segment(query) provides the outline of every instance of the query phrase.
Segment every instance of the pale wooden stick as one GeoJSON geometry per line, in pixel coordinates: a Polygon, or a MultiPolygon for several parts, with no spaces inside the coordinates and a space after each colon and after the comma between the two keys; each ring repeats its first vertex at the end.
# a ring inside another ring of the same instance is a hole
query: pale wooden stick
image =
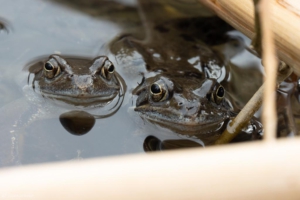
{"type": "Polygon", "coordinates": [[[272,5],[270,0],[261,0],[259,4],[260,16],[261,23],[262,37],[262,54],[263,64],[265,68],[265,88],[263,98],[263,106],[262,119],[264,127],[264,139],[267,141],[271,141],[276,139],[277,118],[276,105],[276,82],[277,66],[277,62],[275,52],[275,48],[272,29],[272,22],[271,18],[273,15],[272,5]]]}
{"type": "Polygon", "coordinates": [[[264,85],[259,88],[259,89],[247,103],[244,107],[239,113],[233,120],[233,121],[229,123],[227,128],[226,129],[219,138],[215,141],[215,145],[226,144],[228,143],[238,135],[241,131],[249,122],[253,116],[256,111],[261,107],[262,102],[262,98],[264,89],[264,85]]]}
{"type": "Polygon", "coordinates": [[[48,164],[0,170],[0,199],[29,199],[33,200],[64,199],[80,200],[85,199],[123,199],[134,200],[147,199],[163,200],[170,199],[174,200],[185,199],[300,199],[300,162],[299,158],[300,146],[300,138],[295,138],[294,140],[284,139],[266,145],[262,142],[246,143],[220,147],[212,147],[204,149],[197,149],[127,156],[71,162],[48,164]]]}

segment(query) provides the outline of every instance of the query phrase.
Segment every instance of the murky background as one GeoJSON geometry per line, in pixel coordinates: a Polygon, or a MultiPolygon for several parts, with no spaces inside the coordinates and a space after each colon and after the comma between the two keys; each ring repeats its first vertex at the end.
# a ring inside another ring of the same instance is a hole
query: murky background
{"type": "MultiPolygon", "coordinates": [[[[162,139],[174,139],[185,138],[165,129],[159,128],[155,125],[145,123],[133,110],[135,98],[130,94],[133,89],[143,77],[138,73],[146,69],[140,69],[133,73],[119,63],[115,56],[109,53],[108,44],[115,38],[123,33],[132,33],[136,30],[144,31],[137,9],[137,5],[134,0],[122,1],[96,1],[69,1],[16,0],[10,1],[0,0],[0,20],[6,25],[7,30],[0,30],[0,92],[1,96],[0,103],[0,132],[1,136],[0,147],[0,166],[30,164],[35,163],[89,158],[93,157],[117,155],[144,152],[143,147],[144,139],[149,135],[154,135],[162,139]],[[28,71],[24,70],[25,66],[40,56],[46,56],[54,54],[94,57],[105,53],[115,65],[116,69],[124,79],[127,84],[127,90],[123,104],[119,111],[111,117],[97,120],[91,131],[81,136],[75,136],[67,132],[62,126],[58,118],[60,114],[55,106],[48,103],[46,99],[37,96],[27,84],[28,71]]],[[[241,108],[251,95],[261,84],[261,70],[260,61],[245,50],[241,50],[238,55],[231,59],[232,74],[231,81],[238,81],[243,80],[243,84],[226,86],[237,96],[242,97],[238,101],[241,108]],[[258,81],[253,83],[253,76],[258,81]]],[[[240,37],[249,45],[249,40],[237,31],[229,33],[240,37]]],[[[226,45],[221,49],[230,51],[226,45]]]]}

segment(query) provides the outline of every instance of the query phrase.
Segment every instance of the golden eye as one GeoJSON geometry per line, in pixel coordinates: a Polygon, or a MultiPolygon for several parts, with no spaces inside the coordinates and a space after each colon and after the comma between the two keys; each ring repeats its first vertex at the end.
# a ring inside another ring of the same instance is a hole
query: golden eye
{"type": "Polygon", "coordinates": [[[220,85],[212,94],[212,99],[216,104],[220,104],[224,98],[225,94],[225,88],[224,90],[223,86],[220,85]]]}
{"type": "Polygon", "coordinates": [[[111,79],[113,74],[115,70],[115,68],[111,61],[107,60],[106,60],[103,65],[103,66],[101,70],[101,75],[105,78],[109,80],[111,79]]]}
{"type": "Polygon", "coordinates": [[[59,75],[61,71],[60,67],[56,61],[56,60],[52,58],[44,64],[44,68],[43,75],[47,78],[51,79],[59,75]]]}
{"type": "Polygon", "coordinates": [[[162,101],[166,99],[168,95],[168,90],[165,84],[162,80],[159,80],[155,82],[151,85],[150,89],[150,93],[153,101],[157,102],[162,101]]]}

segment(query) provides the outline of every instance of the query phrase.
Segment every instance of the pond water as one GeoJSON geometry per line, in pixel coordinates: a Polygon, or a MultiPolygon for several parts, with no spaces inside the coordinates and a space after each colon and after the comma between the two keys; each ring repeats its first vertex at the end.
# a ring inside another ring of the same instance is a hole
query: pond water
{"type": "MultiPolygon", "coordinates": [[[[137,2],[133,1],[102,1],[98,4],[92,1],[64,1],[20,0],[8,1],[0,0],[0,20],[7,28],[0,31],[0,91],[1,95],[0,104],[0,131],[1,135],[0,150],[0,166],[21,165],[45,162],[79,159],[144,152],[143,145],[145,138],[151,134],[162,139],[178,139],[186,137],[149,123],[145,123],[133,110],[136,98],[131,93],[143,77],[140,73],[148,73],[138,54],[129,58],[141,63],[140,68],[132,69],[121,60],[110,52],[110,43],[116,38],[124,33],[135,34],[139,29],[138,34],[144,35],[143,23],[138,13],[137,2]],[[62,113],[72,110],[51,103],[32,90],[31,86],[27,84],[28,72],[25,67],[31,62],[52,54],[57,54],[91,58],[106,54],[115,65],[116,70],[125,80],[127,88],[123,103],[117,113],[109,117],[95,120],[95,124],[87,134],[76,136],[68,132],[61,124],[59,117],[62,113]]],[[[231,91],[233,99],[237,99],[237,109],[240,109],[260,85],[262,81],[261,75],[262,71],[260,60],[253,56],[242,48],[237,56],[233,57],[230,62],[232,71],[230,79],[231,82],[241,82],[242,84],[229,84],[225,87],[231,91]]],[[[228,33],[234,37],[241,38],[242,44],[249,44],[250,40],[236,30],[228,33]]],[[[220,45],[220,51],[226,51],[228,56],[235,47],[230,44],[220,45]]],[[[153,74],[147,74],[146,77],[153,76],[153,74]]]]}
{"type": "Polygon", "coordinates": [[[62,126],[57,116],[46,117],[37,110],[28,110],[28,104],[23,89],[26,90],[28,72],[23,69],[27,64],[38,57],[55,53],[91,57],[99,56],[102,47],[115,37],[122,32],[123,28],[117,24],[101,17],[93,17],[89,15],[49,1],[16,0],[12,2],[2,0],[0,11],[1,15],[6,19],[8,32],[1,30],[0,41],[1,45],[0,52],[0,67],[3,71],[0,76],[1,106],[1,135],[5,135],[5,142],[1,140],[1,165],[27,164],[49,161],[67,160],[91,157],[125,154],[137,152],[143,152],[142,143],[143,137],[135,133],[135,123],[127,115],[127,110],[131,103],[131,98],[128,93],[126,99],[118,114],[106,119],[96,120],[94,127],[89,133],[83,136],[75,136],[68,133],[62,126]],[[15,124],[17,120],[20,124],[15,124]],[[15,129],[19,132],[14,133],[15,129]]]}

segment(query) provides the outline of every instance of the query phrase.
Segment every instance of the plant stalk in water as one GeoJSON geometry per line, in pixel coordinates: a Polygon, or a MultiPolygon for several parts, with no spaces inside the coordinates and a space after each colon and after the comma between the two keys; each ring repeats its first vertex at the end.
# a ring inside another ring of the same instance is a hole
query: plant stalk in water
{"type": "Polygon", "coordinates": [[[263,57],[263,62],[265,66],[266,70],[266,81],[259,89],[249,101],[246,105],[241,111],[228,125],[228,126],[221,136],[214,144],[223,144],[228,143],[241,132],[242,129],[247,125],[254,114],[261,106],[264,101],[263,118],[263,123],[265,128],[264,139],[269,140],[275,139],[276,122],[277,120],[276,116],[275,101],[275,79],[278,86],[286,78],[291,74],[293,70],[283,62],[280,62],[278,69],[278,74],[276,80],[276,68],[277,70],[276,61],[275,48],[273,38],[273,36],[270,25],[271,24],[270,13],[270,7],[267,1],[263,0],[253,0],[255,8],[255,22],[256,34],[252,42],[252,48],[255,48],[256,52],[263,57]],[[258,12],[262,10],[265,12],[258,12]],[[262,47],[266,47],[263,50],[262,47]]]}

